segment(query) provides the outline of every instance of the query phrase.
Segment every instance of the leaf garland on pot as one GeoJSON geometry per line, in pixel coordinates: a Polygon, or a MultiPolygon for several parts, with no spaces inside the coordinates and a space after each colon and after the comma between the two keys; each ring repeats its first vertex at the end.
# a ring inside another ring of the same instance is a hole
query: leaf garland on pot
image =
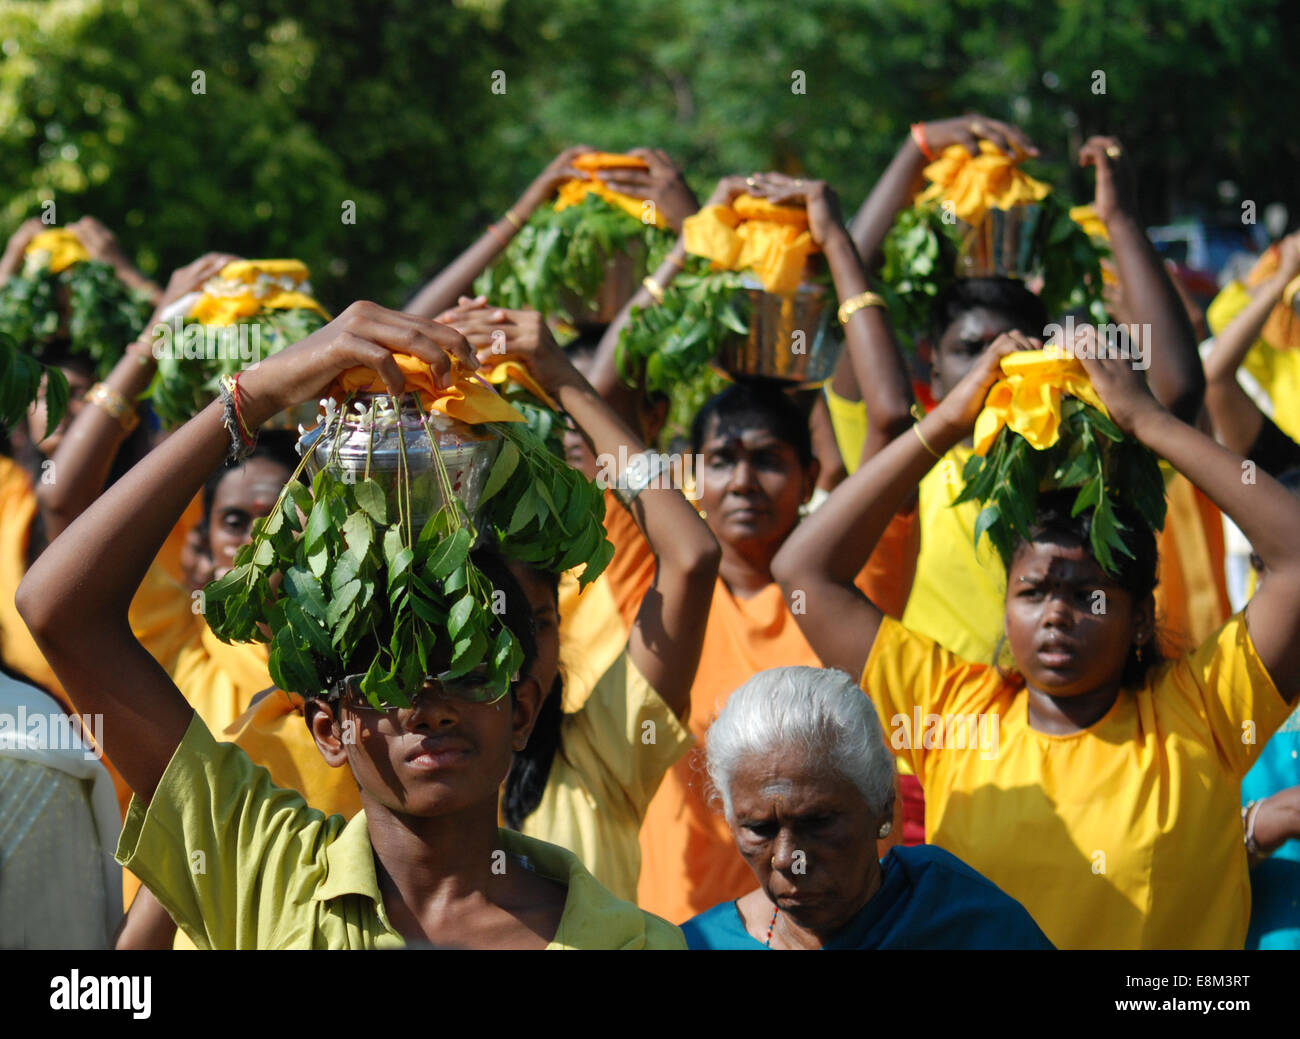
{"type": "Polygon", "coordinates": [[[1103,241],[1092,238],[1072,216],[1072,212],[1047,185],[1021,174],[1018,164],[984,141],[981,157],[971,158],[962,146],[952,146],[924,171],[930,182],[911,208],[901,211],[882,244],[881,287],[902,345],[910,350],[930,334],[935,301],[960,278],[1006,277],[1042,283],[1037,292],[1051,318],[1082,309],[1098,324],[1107,320],[1102,294],[1101,260],[1109,253],[1103,241]]]}
{"type": "Polygon", "coordinates": [[[992,386],[975,428],[975,451],[963,470],[964,488],[953,504],[974,500],[983,504],[973,529],[976,545],[986,533],[1008,568],[1018,539],[1029,539],[1041,490],[1076,489],[1072,515],[1091,509],[1090,550],[1105,572],[1116,573],[1116,555],[1133,556],[1122,536],[1127,527],[1116,517],[1115,502],[1121,495],[1154,532],[1163,528],[1166,508],[1163,479],[1157,456],[1137,440],[1124,434],[1108,415],[1078,360],[1050,349],[1010,354],[1001,361],[1004,377],[992,386]]]}
{"type": "Polygon", "coordinates": [[[516,637],[501,623],[490,584],[469,555],[482,536],[501,539],[501,554],[542,567],[586,564],[582,583],[593,581],[613,554],[603,530],[604,501],[598,489],[552,455],[534,433],[521,423],[486,423],[481,427],[501,438],[499,451],[480,488],[475,517],[466,510],[439,448],[438,429],[451,424],[440,415],[426,413],[416,393],[415,412],[432,447],[430,473],[413,472],[405,437],[398,428],[398,469],[383,481],[370,462],[376,432],[400,423],[412,412],[385,394],[372,394],[359,408],[349,395],[339,409],[329,399],[320,425],[304,438],[305,456],[267,517],[255,523],[252,541],[238,551],[231,571],[205,588],[207,623],[222,640],[269,642],[268,669],[279,687],[304,694],[323,691],[346,673],[361,673],[361,691],[376,708],[409,705],[406,691],[419,687],[433,659],[446,663],[445,680],[471,677],[489,699],[506,691],[524,658],[516,637]],[[358,422],[370,438],[363,469],[357,473],[337,465],[346,421],[358,422]],[[310,491],[299,478],[320,444],[328,444],[329,462],[315,474],[310,491]],[[436,481],[439,504],[425,520],[421,516],[420,479],[436,481]]]}
{"type": "Polygon", "coordinates": [[[833,301],[833,284],[824,269],[809,278],[810,260],[818,251],[808,229],[806,211],[802,206],[777,205],[763,198],[741,195],[728,205],[710,204],[684,222],[683,235],[687,256],[683,270],[664,291],[661,304],[633,308],[620,336],[615,357],[620,377],[631,383],[641,378],[649,391],[671,392],[681,384],[694,382],[728,343],[750,335],[753,316],[752,291],[758,288],[768,295],[782,297],[783,308],[791,303],[805,280],[824,286],[833,301]]]}
{"type": "Polygon", "coordinates": [[[7,426],[17,422],[39,393],[43,375],[46,379],[47,436],[59,424],[66,410],[69,385],[57,365],[59,347],[66,344],[66,353],[88,360],[98,379],[105,378],[143,327],[152,309],[146,297],[123,284],[109,263],[91,260],[75,234],[62,228],[39,233],[27,247],[22,270],[0,286],[0,420],[7,426]]]}
{"type": "Polygon", "coordinates": [[[547,205],[538,208],[515,236],[496,263],[477,278],[474,292],[486,296],[493,304],[511,309],[532,308],[549,318],[575,325],[589,312],[600,311],[600,295],[613,263],[630,256],[627,291],[630,297],[647,271],[656,269],[673,246],[673,235],[654,223],[646,224],[594,193],[562,209],[547,205]]]}
{"type": "Polygon", "coordinates": [[[180,301],[180,312],[164,320],[154,332],[158,371],[146,395],[165,427],[177,427],[196,415],[217,395],[223,375],[233,375],[254,362],[273,355],[323,327],[330,317],[311,296],[307,267],[296,260],[233,261],[204,286],[203,294],[180,301]]]}

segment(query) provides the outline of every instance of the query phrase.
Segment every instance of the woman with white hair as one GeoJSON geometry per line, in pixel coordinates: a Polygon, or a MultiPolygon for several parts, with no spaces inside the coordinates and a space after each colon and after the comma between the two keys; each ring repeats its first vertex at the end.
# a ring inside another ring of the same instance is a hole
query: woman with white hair
{"type": "Polygon", "coordinates": [[[1021,905],[949,853],[935,846],[894,847],[883,860],[876,859],[876,839],[888,836],[893,812],[893,762],[872,703],[844,671],[788,666],[760,672],[732,694],[708,734],[708,775],[721,802],[736,845],[759,881],[760,888],[732,902],[723,902],[682,926],[691,949],[1052,948],[1049,942],[1021,905]]]}

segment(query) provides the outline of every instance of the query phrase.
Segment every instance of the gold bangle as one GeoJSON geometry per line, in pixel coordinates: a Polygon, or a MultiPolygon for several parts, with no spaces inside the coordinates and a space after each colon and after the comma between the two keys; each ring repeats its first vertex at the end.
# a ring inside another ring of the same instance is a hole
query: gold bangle
{"type": "Polygon", "coordinates": [[[936,451],[926,440],[920,430],[919,423],[914,423],[911,428],[922,445],[936,460],[940,460],[943,456],[936,451]]]}
{"type": "Polygon", "coordinates": [[[642,284],[650,294],[657,304],[662,304],[664,299],[664,290],[654,278],[652,275],[647,275],[643,280],[642,284]]]}
{"type": "Polygon", "coordinates": [[[864,291],[844,301],[838,309],[838,319],[842,325],[847,325],[848,319],[860,309],[875,306],[887,309],[886,300],[878,294],[870,291],[864,291]]]}
{"type": "Polygon", "coordinates": [[[521,230],[523,225],[523,224],[519,217],[513,212],[513,208],[508,208],[504,214],[507,220],[513,225],[516,230],[521,230]]]}
{"type": "Polygon", "coordinates": [[[119,423],[125,432],[130,433],[139,424],[139,417],[131,403],[122,395],[101,381],[94,385],[86,394],[85,401],[98,407],[119,423]]]}
{"type": "Polygon", "coordinates": [[[1282,301],[1285,306],[1289,307],[1293,306],[1297,293],[1300,293],[1300,275],[1298,275],[1288,282],[1283,290],[1282,297],[1282,301]]]}

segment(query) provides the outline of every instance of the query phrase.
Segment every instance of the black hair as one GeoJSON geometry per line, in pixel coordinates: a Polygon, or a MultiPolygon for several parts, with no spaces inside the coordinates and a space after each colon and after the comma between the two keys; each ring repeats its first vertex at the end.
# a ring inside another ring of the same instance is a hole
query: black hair
{"type": "Polygon", "coordinates": [[[780,440],[792,446],[802,467],[807,468],[814,460],[808,414],[788,393],[775,384],[747,380],[732,384],[705,402],[692,420],[691,438],[692,453],[699,454],[712,425],[716,422],[720,432],[754,426],[764,429],[780,440]]]}
{"type": "MultiPolygon", "coordinates": [[[[561,747],[563,678],[558,672],[542,703],[528,741],[523,750],[517,752],[506,780],[502,808],[507,827],[519,830],[524,821],[539,805],[547,783],[554,758],[561,747]]],[[[530,566],[529,571],[538,579],[546,583],[549,592],[558,599],[559,575],[530,566]]],[[[533,661],[535,653],[530,655],[528,665],[533,661]]]]}
{"type": "Polygon", "coordinates": [[[935,349],[950,326],[964,314],[972,310],[983,308],[998,312],[1010,318],[1015,328],[1025,334],[1041,338],[1049,319],[1042,300],[1017,279],[1000,277],[958,279],[948,286],[938,297],[931,311],[931,337],[935,349]]]}
{"type": "MultiPolygon", "coordinates": [[[[1157,584],[1158,548],[1155,534],[1132,506],[1112,498],[1115,517],[1121,527],[1120,536],[1132,557],[1117,551],[1112,553],[1116,571],[1109,576],[1130,596],[1135,607],[1153,593],[1157,584]]],[[[1059,490],[1041,493],[1028,539],[1017,537],[1013,547],[1013,559],[1021,548],[1031,542],[1059,539],[1089,547],[1092,521],[1092,509],[1086,509],[1078,516],[1071,516],[1076,490],[1059,490]]],[[[1164,661],[1157,644],[1159,640],[1154,633],[1152,639],[1139,651],[1137,645],[1130,645],[1121,678],[1122,685],[1132,688],[1142,685],[1148,674],[1164,661]]]]}
{"type": "MultiPolygon", "coordinates": [[[[296,450],[297,435],[289,431],[272,429],[260,432],[255,446],[245,461],[263,459],[279,464],[291,473],[296,470],[300,460],[296,450]]],[[[239,467],[230,468],[223,463],[210,475],[203,488],[202,497],[202,512],[197,528],[205,543],[209,535],[212,508],[217,490],[224,479],[239,467]]]]}

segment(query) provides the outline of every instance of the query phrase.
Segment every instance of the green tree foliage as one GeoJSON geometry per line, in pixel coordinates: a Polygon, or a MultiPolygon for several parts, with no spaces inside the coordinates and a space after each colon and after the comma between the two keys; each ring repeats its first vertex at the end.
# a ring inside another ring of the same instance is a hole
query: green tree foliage
{"type": "MultiPolygon", "coordinates": [[[[0,1],[0,228],[6,234],[53,196],[60,224],[91,212],[113,227],[147,273],[162,274],[211,247],[253,256],[299,256],[311,266],[318,295],[335,311],[358,296],[396,305],[499,215],[546,160],[567,143],[584,142],[610,151],[646,144],[667,148],[701,192],[720,174],[762,168],[805,171],[835,183],[851,212],[915,121],[974,109],[1024,125],[1046,153],[1041,171],[1085,198],[1091,177],[1074,166],[1076,146],[1092,132],[1120,134],[1139,163],[1147,220],[1220,207],[1219,182],[1231,179],[1258,208],[1278,199],[1300,212],[1294,176],[1300,146],[1279,117],[1294,86],[1295,21],[1285,0],[1055,0],[968,0],[950,5],[910,0],[744,0],[476,0],[339,3],[317,0],[62,0],[56,3],[0,1]],[[355,202],[355,223],[344,222],[347,201],[355,202]]],[[[1222,214],[1240,218],[1239,199],[1222,214]]]]}

